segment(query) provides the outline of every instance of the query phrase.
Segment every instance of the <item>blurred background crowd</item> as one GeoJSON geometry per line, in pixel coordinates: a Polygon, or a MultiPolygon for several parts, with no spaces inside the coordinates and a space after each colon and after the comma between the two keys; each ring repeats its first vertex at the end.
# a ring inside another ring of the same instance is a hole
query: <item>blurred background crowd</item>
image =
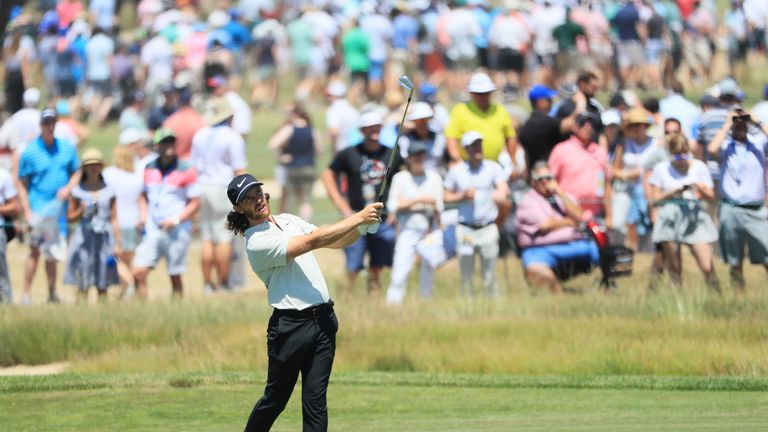
{"type": "Polygon", "coordinates": [[[598,221],[610,234],[611,242],[654,255],[651,272],[681,283],[681,250],[690,249],[707,285],[715,292],[722,290],[712,262],[719,254],[730,268],[730,284],[738,291],[744,290],[743,260],[768,267],[768,211],[765,206],[768,87],[762,89],[752,68],[766,65],[768,3],[763,0],[564,0],[368,1],[42,0],[21,5],[4,1],[0,10],[4,90],[0,100],[0,209],[5,229],[0,235],[0,301],[31,304],[31,285],[39,261],[44,261],[50,302],[58,302],[56,262],[65,262],[63,281],[85,293],[94,286],[100,294],[119,284],[122,297],[147,296],[147,273],[164,257],[174,293],[183,294],[183,274],[199,270],[186,267],[190,241],[202,241],[200,268],[205,292],[231,291],[244,284],[244,243],[223,228],[230,207],[224,193],[230,179],[247,171],[271,182],[274,212],[290,211],[317,223],[312,204],[326,198],[345,216],[382,197],[387,208],[381,228],[344,251],[349,285],[365,270],[368,292],[394,304],[404,302],[411,268],[419,264],[419,293],[432,296],[434,271],[453,256],[458,257],[462,294],[473,295],[475,259],[484,295],[498,296],[496,261],[509,252],[520,257],[527,283],[560,293],[576,262],[596,266],[603,252],[582,232],[585,221],[598,221]],[[21,298],[12,298],[5,250],[13,237],[30,245],[25,272],[21,298]],[[248,171],[251,146],[269,150],[275,156],[269,172],[248,171]],[[416,83],[402,130],[398,130],[409,93],[397,80],[406,73],[416,83]],[[285,114],[279,122],[255,131],[259,117],[275,111],[285,114]],[[119,131],[106,143],[93,132],[116,124],[119,131]],[[402,134],[391,171],[386,170],[397,134],[402,134]],[[381,269],[393,267],[384,287],[381,269]]]}

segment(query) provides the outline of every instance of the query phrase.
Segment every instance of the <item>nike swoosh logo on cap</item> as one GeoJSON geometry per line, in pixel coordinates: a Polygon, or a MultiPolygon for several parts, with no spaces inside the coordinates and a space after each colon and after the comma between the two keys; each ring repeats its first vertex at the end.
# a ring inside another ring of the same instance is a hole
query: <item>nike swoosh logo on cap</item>
{"type": "Polygon", "coordinates": [[[237,186],[238,188],[242,187],[242,186],[246,180],[246,178],[243,178],[239,184],[237,184],[237,186]]]}

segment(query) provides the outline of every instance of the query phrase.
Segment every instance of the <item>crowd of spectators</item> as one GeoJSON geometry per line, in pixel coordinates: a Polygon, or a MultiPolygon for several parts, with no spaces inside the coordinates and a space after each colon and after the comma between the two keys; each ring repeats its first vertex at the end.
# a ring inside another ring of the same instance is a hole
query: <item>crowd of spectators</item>
{"type": "Polygon", "coordinates": [[[297,207],[301,218],[312,219],[313,188],[319,185],[344,217],[377,200],[387,204],[380,226],[344,251],[349,285],[366,269],[368,294],[380,295],[383,268],[392,267],[385,301],[396,304],[405,300],[410,270],[420,264],[420,295],[432,296],[434,271],[454,255],[459,259],[460,293],[473,296],[475,257],[479,256],[483,295],[498,296],[496,262],[502,252],[519,254],[528,284],[563,293],[562,262],[598,263],[600,250],[582,234],[583,222],[596,219],[610,231],[612,242],[653,254],[652,277],[667,273],[673,283],[681,283],[681,248],[688,244],[709,288],[720,293],[713,244],[730,269],[731,286],[744,291],[743,256],[768,268],[768,210],[765,206],[768,95],[749,112],[743,105],[751,100],[738,84],[748,62],[765,62],[768,3],[760,0],[733,0],[721,14],[712,0],[305,1],[138,0],[135,4],[113,0],[42,0],[36,4],[13,8],[2,48],[4,87],[0,138],[0,302],[12,302],[5,250],[14,236],[29,245],[20,304],[30,304],[32,283],[40,255],[44,260],[50,302],[58,302],[56,262],[66,261],[63,281],[85,294],[93,286],[102,296],[110,286],[121,285],[121,297],[148,297],[147,274],[164,257],[174,294],[182,295],[189,244],[200,234],[203,292],[232,291],[243,285],[244,245],[223,227],[230,206],[223,197],[229,180],[248,171],[247,146],[262,146],[275,153],[275,172],[255,173],[260,179],[273,177],[280,189],[279,211],[297,207]],[[271,139],[248,144],[255,112],[276,109],[285,98],[284,82],[291,85],[284,122],[270,129],[271,139]],[[115,122],[120,132],[115,143],[91,143],[91,130],[115,122]],[[397,83],[403,73],[417,84],[402,131],[399,127],[407,93],[397,83]],[[686,98],[684,82],[691,87],[711,85],[697,103],[686,98]],[[711,66],[719,52],[726,58],[726,70],[716,73],[711,66]],[[315,126],[311,113],[325,113],[324,129],[315,126]],[[111,165],[97,148],[114,147],[111,165]],[[328,167],[317,167],[322,152],[332,155],[328,167]],[[661,99],[636,95],[664,93],[661,99]]]}

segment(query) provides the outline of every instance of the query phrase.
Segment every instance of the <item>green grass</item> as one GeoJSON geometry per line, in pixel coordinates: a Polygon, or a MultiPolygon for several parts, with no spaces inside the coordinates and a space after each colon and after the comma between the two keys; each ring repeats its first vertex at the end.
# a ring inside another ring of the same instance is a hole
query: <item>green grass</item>
{"type": "MultiPolygon", "coordinates": [[[[355,374],[335,373],[329,391],[330,431],[449,431],[570,430],[574,431],[709,430],[765,430],[768,424],[764,411],[768,401],[765,381],[724,379],[611,377],[606,379],[549,377],[420,375],[416,374],[355,374]]],[[[261,374],[240,374],[100,376],[68,375],[53,377],[0,378],[0,420],[7,431],[95,431],[100,430],[153,431],[177,430],[228,431],[241,429],[254,402],[261,394],[264,382],[261,374]]],[[[292,431],[301,429],[300,393],[297,389],[286,410],[274,426],[274,431],[292,431]]]]}
{"type": "MultiPolygon", "coordinates": [[[[412,296],[403,308],[393,308],[355,294],[335,294],[340,325],[336,366],[338,371],[365,371],[479,373],[542,375],[669,375],[762,377],[768,375],[768,293],[756,289],[744,298],[708,296],[703,289],[692,286],[680,294],[667,290],[649,296],[639,284],[623,287],[623,291],[611,296],[590,293],[574,297],[533,296],[517,285],[498,302],[461,298],[450,283],[456,269],[448,269],[439,275],[436,298],[426,302],[412,296]]],[[[265,327],[269,311],[262,291],[212,298],[193,298],[180,302],[132,303],[66,307],[0,308],[0,365],[39,364],[68,360],[70,371],[91,373],[236,371],[265,368],[265,327]]]]}

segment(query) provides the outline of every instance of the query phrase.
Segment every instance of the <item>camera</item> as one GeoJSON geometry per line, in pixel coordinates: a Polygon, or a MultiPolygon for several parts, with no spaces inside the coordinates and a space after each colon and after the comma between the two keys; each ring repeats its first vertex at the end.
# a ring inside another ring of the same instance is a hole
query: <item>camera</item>
{"type": "Polygon", "coordinates": [[[736,115],[732,116],[732,119],[733,123],[752,123],[751,114],[741,113],[736,115]]]}

